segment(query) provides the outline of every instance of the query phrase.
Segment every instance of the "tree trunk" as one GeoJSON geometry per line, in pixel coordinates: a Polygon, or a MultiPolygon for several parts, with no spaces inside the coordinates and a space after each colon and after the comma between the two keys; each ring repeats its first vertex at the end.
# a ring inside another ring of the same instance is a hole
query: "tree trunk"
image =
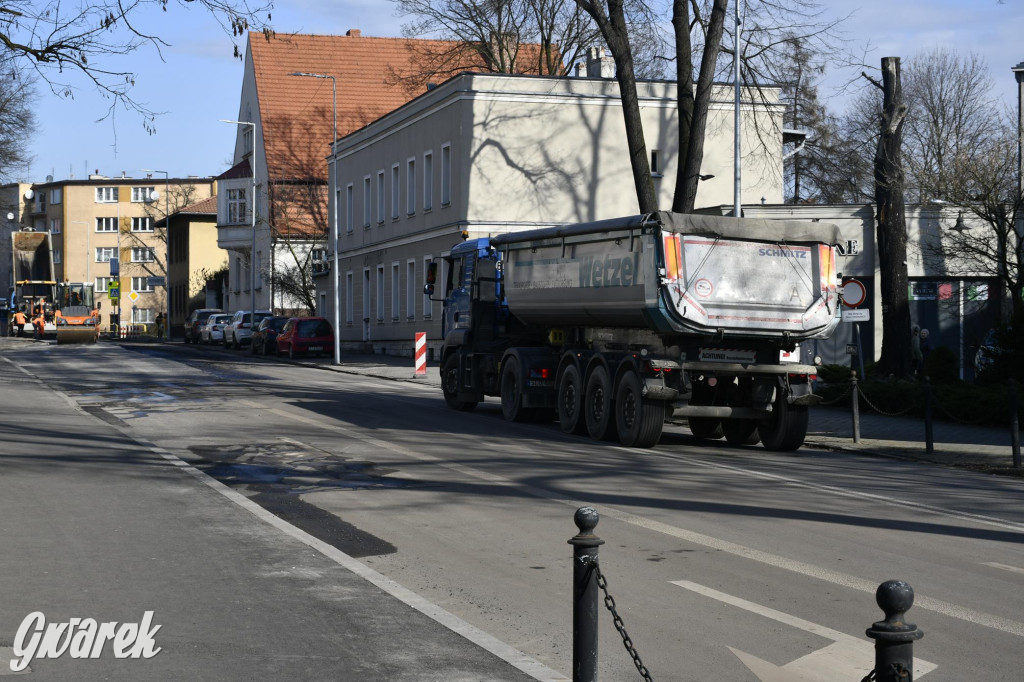
{"type": "Polygon", "coordinates": [[[904,194],[904,175],[901,156],[903,129],[907,112],[900,79],[900,59],[896,57],[882,58],[882,76],[883,104],[880,136],[874,160],[874,167],[877,232],[876,240],[880,269],[880,288],[882,308],[882,333],[881,356],[877,364],[877,372],[882,376],[910,377],[911,373],[911,324],[908,300],[907,247],[904,194]]]}
{"type": "Polygon", "coordinates": [[[658,209],[658,203],[650,168],[638,100],[634,66],[623,4],[623,0],[608,0],[607,15],[600,0],[576,0],[578,6],[590,15],[598,26],[612,54],[616,68],[616,78],[620,91],[628,150],[638,202],[638,207],[641,214],[655,213],[658,209]]]}
{"type": "MultiPolygon", "coordinates": [[[[708,113],[713,85],[714,73],[721,45],[728,2],[724,0],[714,0],[707,32],[691,115],[685,139],[683,135],[684,131],[680,127],[680,151],[675,194],[673,201],[673,212],[693,213],[701,168],[708,113]]],[[[677,78],[677,87],[681,93],[684,88],[689,91],[692,86],[688,82],[684,85],[681,78],[677,78]]],[[[677,60],[682,59],[677,48],[677,60]]],[[[677,45],[679,30],[677,26],[677,45]]],[[[686,73],[691,73],[690,69],[686,69],[686,73]]],[[[682,123],[682,111],[679,119],[682,123]]]]}

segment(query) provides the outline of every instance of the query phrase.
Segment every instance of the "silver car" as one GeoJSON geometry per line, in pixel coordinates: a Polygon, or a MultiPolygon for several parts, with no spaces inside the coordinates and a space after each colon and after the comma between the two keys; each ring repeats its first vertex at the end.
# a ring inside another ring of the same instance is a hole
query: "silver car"
{"type": "Polygon", "coordinates": [[[224,338],[224,329],[232,321],[232,314],[212,314],[200,328],[200,338],[202,342],[208,345],[215,343],[222,343],[224,338]]]}
{"type": "Polygon", "coordinates": [[[250,344],[254,325],[252,317],[257,325],[264,318],[272,316],[272,311],[256,311],[254,316],[248,310],[239,310],[234,313],[229,324],[223,330],[223,343],[226,348],[240,348],[242,344],[250,344]]]}

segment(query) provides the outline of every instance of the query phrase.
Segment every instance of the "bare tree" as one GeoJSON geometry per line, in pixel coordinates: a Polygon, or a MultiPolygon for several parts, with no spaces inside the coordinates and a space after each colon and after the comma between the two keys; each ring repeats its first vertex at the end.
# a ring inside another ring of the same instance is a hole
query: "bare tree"
{"type": "Polygon", "coordinates": [[[0,58],[0,178],[12,178],[14,168],[27,164],[30,158],[27,146],[34,127],[35,119],[31,106],[34,97],[31,85],[18,71],[13,59],[8,56],[0,58]]]}
{"type": "Polygon", "coordinates": [[[876,243],[879,262],[882,309],[882,335],[881,354],[876,367],[880,375],[911,376],[911,322],[908,302],[907,239],[904,196],[905,181],[902,163],[902,143],[908,108],[903,96],[899,57],[882,58],[882,82],[864,74],[867,79],[882,91],[881,127],[875,154],[874,168],[876,215],[876,243]]]}
{"type": "MultiPolygon", "coordinates": [[[[115,67],[116,56],[131,54],[148,44],[162,57],[162,49],[170,45],[161,36],[159,22],[144,23],[153,8],[171,12],[169,0],[93,0],[87,3],[67,3],[60,0],[7,0],[0,9],[0,41],[8,55],[19,63],[19,68],[34,69],[55,95],[72,99],[77,88],[68,73],[76,72],[84,76],[87,82],[111,98],[108,116],[119,106],[142,115],[148,129],[152,130],[154,114],[146,105],[133,99],[130,93],[138,74],[115,67]]],[[[236,56],[241,56],[236,38],[244,38],[249,30],[269,31],[271,2],[250,7],[248,0],[178,0],[179,8],[172,11],[183,11],[190,6],[199,6],[209,11],[225,31],[231,35],[236,56]]]]}

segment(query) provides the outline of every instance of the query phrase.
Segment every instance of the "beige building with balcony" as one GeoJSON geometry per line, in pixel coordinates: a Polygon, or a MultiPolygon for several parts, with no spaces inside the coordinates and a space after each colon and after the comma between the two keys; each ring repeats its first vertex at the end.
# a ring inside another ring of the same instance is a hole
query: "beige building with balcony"
{"type": "Polygon", "coordinates": [[[22,226],[51,233],[55,276],[58,281],[94,283],[104,329],[115,322],[118,306],[108,298],[108,286],[116,278],[120,283],[120,322],[149,325],[155,322],[157,314],[166,309],[167,247],[165,230],[155,225],[165,214],[215,195],[215,182],[209,178],[136,178],[125,176],[112,178],[96,174],[84,180],[72,179],[33,184],[30,195],[22,191],[22,226]],[[111,260],[119,257],[120,276],[111,275],[111,260]],[[165,285],[155,284],[150,277],[164,278],[165,285]]]}

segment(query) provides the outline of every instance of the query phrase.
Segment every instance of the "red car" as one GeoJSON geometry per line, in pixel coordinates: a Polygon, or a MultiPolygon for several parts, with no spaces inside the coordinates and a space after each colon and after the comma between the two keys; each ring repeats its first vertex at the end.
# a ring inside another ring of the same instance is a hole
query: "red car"
{"type": "Polygon", "coordinates": [[[276,353],[278,357],[286,353],[290,359],[298,355],[333,355],[334,345],[334,334],[331,325],[327,319],[322,317],[292,317],[285,325],[276,338],[276,353]]]}

